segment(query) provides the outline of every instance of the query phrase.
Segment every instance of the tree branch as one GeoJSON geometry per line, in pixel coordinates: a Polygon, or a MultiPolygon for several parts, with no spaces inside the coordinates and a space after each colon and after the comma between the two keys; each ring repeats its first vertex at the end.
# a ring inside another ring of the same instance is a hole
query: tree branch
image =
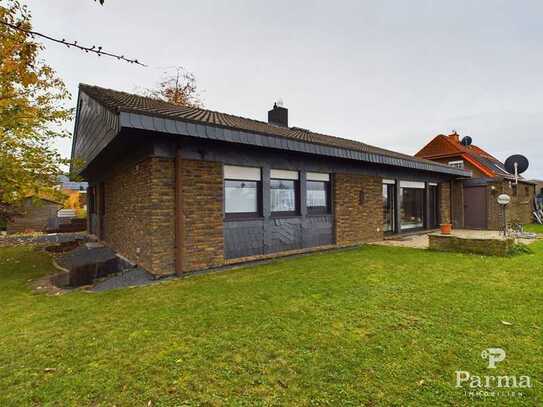
{"type": "Polygon", "coordinates": [[[79,45],[77,41],[71,42],[67,41],[63,38],[64,39],[58,39],[35,31],[27,30],[22,28],[17,25],[9,23],[4,21],[0,21],[0,25],[1,24],[10,28],[27,34],[32,37],[37,36],[48,40],[57,43],[65,45],[69,48],[72,47],[76,48],[87,53],[91,52],[100,56],[104,55],[110,57],[133,64],[135,64],[146,67],[148,66],[140,62],[136,59],[131,59],[127,58],[123,55],[119,55],[104,51],[101,46],[97,46],[87,47],[79,45]]]}

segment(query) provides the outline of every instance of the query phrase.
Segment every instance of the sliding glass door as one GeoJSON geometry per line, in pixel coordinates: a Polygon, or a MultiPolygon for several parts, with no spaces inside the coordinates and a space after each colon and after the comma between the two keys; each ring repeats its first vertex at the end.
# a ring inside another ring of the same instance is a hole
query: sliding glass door
{"type": "Polygon", "coordinates": [[[420,229],[423,229],[425,225],[424,219],[425,211],[425,182],[418,182],[402,181],[400,184],[400,225],[401,231],[408,231],[420,229]]]}

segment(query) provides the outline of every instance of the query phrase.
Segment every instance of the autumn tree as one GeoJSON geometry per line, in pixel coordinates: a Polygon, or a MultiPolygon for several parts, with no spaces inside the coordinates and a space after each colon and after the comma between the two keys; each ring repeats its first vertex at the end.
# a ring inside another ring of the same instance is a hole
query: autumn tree
{"type": "Polygon", "coordinates": [[[51,143],[58,137],[68,137],[67,133],[61,130],[62,126],[71,116],[71,110],[65,108],[64,103],[71,97],[62,80],[58,78],[54,70],[38,57],[43,47],[27,32],[31,30],[31,14],[26,6],[21,4],[18,0],[6,0],[0,6],[0,21],[7,24],[0,24],[0,217],[4,218],[9,215],[14,203],[29,195],[54,196],[56,192],[54,187],[61,166],[64,162],[51,143]],[[22,29],[13,29],[9,25],[17,27],[22,29]]]}
{"type": "Polygon", "coordinates": [[[160,81],[155,89],[148,89],[143,92],[143,95],[166,101],[173,104],[181,106],[199,107],[203,107],[203,103],[199,94],[195,76],[191,73],[187,71],[182,67],[177,67],[174,75],[165,73],[161,81],[160,81]]]}

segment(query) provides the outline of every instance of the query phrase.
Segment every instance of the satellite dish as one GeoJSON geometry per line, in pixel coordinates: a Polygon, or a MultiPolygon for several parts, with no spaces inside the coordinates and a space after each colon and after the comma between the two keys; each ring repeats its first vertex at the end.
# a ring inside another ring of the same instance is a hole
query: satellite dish
{"type": "Polygon", "coordinates": [[[505,162],[505,167],[507,171],[511,174],[519,175],[525,172],[529,167],[529,162],[527,158],[522,155],[511,155],[505,162]]]}
{"type": "Polygon", "coordinates": [[[472,138],[470,136],[466,136],[461,140],[461,144],[467,147],[468,145],[469,147],[472,143],[472,138]]]}

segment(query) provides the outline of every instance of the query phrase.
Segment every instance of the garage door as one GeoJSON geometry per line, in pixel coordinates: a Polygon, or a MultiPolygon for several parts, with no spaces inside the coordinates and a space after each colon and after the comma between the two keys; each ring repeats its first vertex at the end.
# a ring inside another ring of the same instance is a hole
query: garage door
{"type": "Polygon", "coordinates": [[[486,187],[464,187],[464,216],[465,228],[470,229],[487,229],[487,206],[486,187]]]}

